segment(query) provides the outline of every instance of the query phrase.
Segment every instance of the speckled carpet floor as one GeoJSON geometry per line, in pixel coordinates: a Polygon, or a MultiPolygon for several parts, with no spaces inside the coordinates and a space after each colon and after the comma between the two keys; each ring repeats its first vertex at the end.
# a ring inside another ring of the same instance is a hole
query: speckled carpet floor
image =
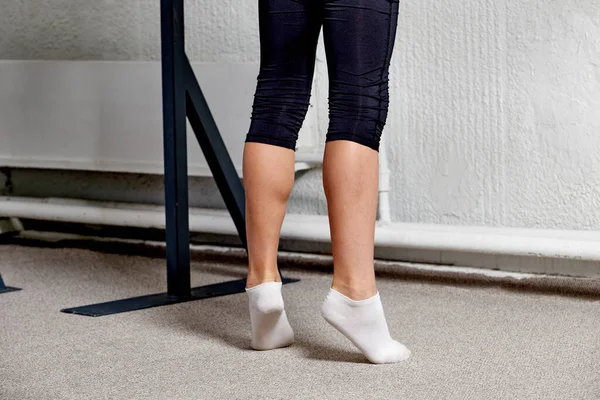
{"type": "MultiPolygon", "coordinates": [[[[97,318],[60,313],[63,308],[164,291],[165,263],[161,257],[115,254],[80,248],[49,248],[0,243],[0,272],[8,285],[20,287],[24,290],[0,295],[0,400],[51,399],[398,399],[418,400],[451,399],[461,400],[600,399],[600,296],[559,295],[548,290],[539,291],[493,285],[467,284],[441,280],[403,279],[386,274],[377,280],[392,335],[412,349],[412,359],[397,365],[370,365],[350,343],[326,323],[319,314],[319,305],[326,294],[332,277],[328,271],[281,267],[286,275],[302,281],[283,286],[287,314],[296,333],[296,343],[288,348],[260,353],[249,348],[250,330],[246,293],[97,318]]],[[[192,283],[200,285],[245,277],[243,263],[205,260],[193,262],[192,283]]]]}

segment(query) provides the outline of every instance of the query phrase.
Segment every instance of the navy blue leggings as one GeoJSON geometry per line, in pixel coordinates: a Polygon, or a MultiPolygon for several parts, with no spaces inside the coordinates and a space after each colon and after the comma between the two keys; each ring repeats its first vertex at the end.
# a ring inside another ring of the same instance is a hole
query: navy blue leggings
{"type": "Polygon", "coordinates": [[[378,151],[382,131],[386,121],[389,103],[389,67],[395,39],[398,16],[398,0],[259,0],[260,66],[252,111],[251,124],[245,142],[257,142],[295,149],[297,138],[309,105],[318,38],[322,26],[329,76],[329,123],[326,141],[345,140],[356,142],[378,151]]]}

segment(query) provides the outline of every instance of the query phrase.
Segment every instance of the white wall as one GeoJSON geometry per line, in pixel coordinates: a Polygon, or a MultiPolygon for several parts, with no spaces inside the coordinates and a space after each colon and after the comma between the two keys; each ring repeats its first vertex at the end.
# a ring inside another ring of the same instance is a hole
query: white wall
{"type": "MultiPolygon", "coordinates": [[[[395,221],[480,225],[590,229],[600,228],[600,98],[600,2],[593,0],[423,0],[416,2],[401,2],[398,34],[391,72],[391,109],[386,129],[393,180],[392,204],[395,221]]],[[[95,0],[24,0],[0,3],[0,59],[119,60],[155,60],[159,59],[159,0],[95,0]]],[[[220,63],[255,63],[259,60],[256,0],[187,0],[187,49],[192,60],[220,63]]],[[[318,170],[299,177],[290,211],[325,213],[318,170]]],[[[318,111],[320,135],[324,137],[326,125],[326,77],[321,54],[314,101],[318,111]]]]}

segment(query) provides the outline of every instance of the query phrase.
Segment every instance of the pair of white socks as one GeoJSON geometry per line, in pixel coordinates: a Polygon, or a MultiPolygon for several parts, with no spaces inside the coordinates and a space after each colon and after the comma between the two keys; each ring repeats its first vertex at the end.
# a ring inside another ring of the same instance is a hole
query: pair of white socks
{"type": "MultiPolygon", "coordinates": [[[[410,352],[405,346],[391,338],[385,317],[379,293],[367,299],[357,301],[351,299],[330,287],[329,293],[321,305],[321,314],[327,322],[347,337],[367,358],[370,362],[378,364],[385,363],[394,363],[405,360],[410,357],[410,352]]],[[[266,350],[289,346],[294,342],[294,333],[288,321],[283,302],[281,282],[266,282],[247,289],[252,331],[251,348],[258,350],[266,350]]]]}

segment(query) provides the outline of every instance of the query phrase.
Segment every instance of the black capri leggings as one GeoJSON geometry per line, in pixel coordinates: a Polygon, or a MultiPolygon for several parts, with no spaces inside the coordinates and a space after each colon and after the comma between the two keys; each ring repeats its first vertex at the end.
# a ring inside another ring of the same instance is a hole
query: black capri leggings
{"type": "Polygon", "coordinates": [[[322,25],[327,60],[329,81],[329,123],[326,141],[345,140],[356,142],[378,151],[381,134],[387,118],[389,102],[389,66],[394,44],[398,17],[398,0],[259,0],[260,51],[261,57],[250,127],[245,142],[257,142],[295,149],[297,138],[309,105],[318,38],[322,25]]]}

